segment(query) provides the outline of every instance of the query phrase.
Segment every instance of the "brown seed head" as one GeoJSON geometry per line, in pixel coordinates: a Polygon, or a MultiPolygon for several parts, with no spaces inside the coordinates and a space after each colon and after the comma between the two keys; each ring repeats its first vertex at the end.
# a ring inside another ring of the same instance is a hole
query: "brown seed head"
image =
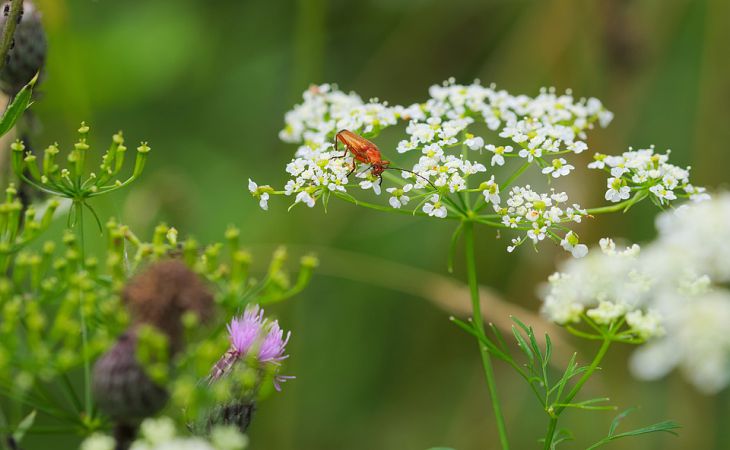
{"type": "Polygon", "coordinates": [[[183,314],[189,311],[195,313],[203,323],[211,317],[213,310],[213,297],[198,276],[181,261],[177,260],[167,260],[152,264],[132,279],[124,289],[123,298],[132,316],[134,323],[145,323],[155,326],[168,336],[170,347],[174,351],[180,350],[183,327],[181,320],[183,314]]]}

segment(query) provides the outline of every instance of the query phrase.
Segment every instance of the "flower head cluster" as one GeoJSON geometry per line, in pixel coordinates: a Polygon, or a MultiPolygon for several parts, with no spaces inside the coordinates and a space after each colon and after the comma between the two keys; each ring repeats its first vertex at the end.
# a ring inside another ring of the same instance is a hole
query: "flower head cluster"
{"type": "Polygon", "coordinates": [[[560,271],[549,277],[549,286],[545,293],[542,311],[550,320],[563,325],[585,321],[595,325],[609,326],[623,319],[628,327],[628,336],[642,340],[661,335],[663,331],[658,313],[648,307],[648,297],[653,287],[653,280],[642,271],[639,262],[639,247],[635,245],[618,251],[614,242],[609,239],[601,239],[601,252],[592,252],[584,259],[567,261],[560,271]]]}
{"type": "MultiPolygon", "coordinates": [[[[232,320],[228,326],[229,339],[231,346],[224,356],[214,365],[209,376],[209,381],[214,382],[230,372],[236,363],[243,361],[254,360],[257,367],[268,366],[273,366],[277,369],[281,362],[289,356],[285,354],[285,349],[290,337],[290,331],[285,336],[277,321],[271,321],[264,317],[264,311],[257,305],[249,305],[243,315],[232,320]]],[[[280,390],[280,383],[293,377],[275,374],[274,383],[276,390],[280,390]]]]}
{"type": "Polygon", "coordinates": [[[550,320],[563,324],[589,319],[599,323],[615,320],[623,315],[629,327],[636,329],[639,337],[652,339],[636,350],[631,360],[631,369],[636,376],[646,379],[660,378],[677,367],[700,391],[713,394],[730,384],[730,337],[727,332],[727,325],[730,321],[730,291],[726,287],[730,279],[730,267],[727,256],[730,248],[730,194],[722,194],[707,202],[685,205],[660,215],[657,221],[658,238],[638,252],[638,246],[618,253],[612,245],[604,245],[608,255],[591,252],[585,259],[568,261],[551,279],[544,297],[543,311],[550,320]]]}
{"type": "Polygon", "coordinates": [[[589,164],[588,168],[601,169],[610,174],[607,183],[606,200],[617,202],[629,199],[633,192],[649,195],[659,204],[664,204],[677,199],[678,197],[689,198],[693,200],[704,200],[709,198],[704,188],[693,186],[689,180],[689,168],[683,169],[668,162],[670,152],[663,154],[656,154],[653,146],[647,149],[631,150],[618,156],[605,155],[600,153],[594,154],[594,161],[589,164]]]}
{"type": "MultiPolygon", "coordinates": [[[[366,103],[356,93],[346,93],[329,84],[313,86],[304,93],[302,102],[285,115],[286,126],[279,135],[283,141],[299,144],[294,157],[286,167],[289,178],[281,191],[249,181],[249,190],[265,210],[272,195],[284,195],[293,198],[293,205],[302,204],[312,207],[320,203],[326,207],[331,197],[380,210],[412,209],[414,215],[451,219],[477,219],[481,223],[525,231],[524,235],[513,240],[510,251],[529,238],[534,244],[548,237],[576,256],[584,255],[587,248],[578,242],[577,235],[559,224],[579,221],[586,212],[576,205],[566,207],[567,195],[527,186],[510,194],[510,203],[524,202],[533,206],[503,205],[501,191],[507,191],[521,174],[531,167],[538,169],[548,183],[571,175],[577,168],[569,158],[587,150],[587,132],[597,126],[606,127],[614,116],[595,98],[574,98],[571,92],[559,93],[552,89],[542,89],[537,96],[514,95],[476,81],[467,85],[457,84],[451,79],[442,84],[431,86],[426,101],[407,106],[393,105],[374,99],[366,103]],[[405,136],[391,149],[374,142],[381,130],[399,123],[405,123],[405,136]],[[368,190],[379,196],[383,188],[389,195],[378,205],[361,201],[354,196],[368,190]],[[509,165],[510,160],[519,165],[510,177],[500,181],[496,168],[509,165]],[[497,210],[497,215],[479,213],[491,205],[497,210]],[[483,195],[476,204],[470,201],[473,193],[483,195]]],[[[662,186],[670,190],[672,175],[689,196],[703,191],[690,185],[686,176],[661,159],[662,186]]],[[[615,185],[606,198],[617,201],[628,198],[633,187],[620,177],[630,175],[623,173],[611,179],[615,185]]],[[[672,197],[654,185],[645,186],[656,196],[672,197]]],[[[599,162],[610,171],[613,160],[601,157],[599,162]]]]}
{"type": "MultiPolygon", "coordinates": [[[[295,197],[295,202],[313,207],[319,199],[332,193],[344,194],[350,188],[355,187],[380,193],[378,176],[373,176],[366,163],[355,161],[346,149],[335,153],[333,142],[338,131],[346,129],[368,138],[374,137],[383,129],[394,125],[400,120],[407,122],[406,131],[408,137],[397,145],[397,153],[416,151],[421,155],[407,170],[400,172],[403,179],[392,191],[411,185],[425,201],[435,194],[442,195],[468,191],[468,177],[488,171],[484,163],[466,158],[461,149],[492,152],[491,165],[503,165],[506,157],[519,155],[531,162],[539,160],[544,172],[555,178],[569,174],[574,167],[561,157],[547,163],[541,155],[563,151],[579,153],[587,148],[584,142],[585,132],[597,122],[604,126],[610,122],[612,115],[595,99],[576,100],[568,93],[559,96],[554,90],[543,89],[537,97],[516,96],[476,82],[470,85],[459,85],[451,81],[429,88],[430,98],[424,103],[404,107],[374,100],[366,103],[356,93],[346,93],[329,84],[313,86],[303,94],[303,101],[285,115],[286,126],[279,135],[283,141],[301,144],[286,169],[291,177],[281,193],[249,181],[249,189],[260,201],[261,207],[267,209],[269,193],[280,193],[295,197]],[[467,132],[468,127],[480,123],[497,132],[494,137],[510,140],[521,150],[514,152],[512,146],[487,144],[485,138],[467,132]],[[353,174],[363,181],[352,180],[353,174]],[[362,168],[353,170],[358,163],[362,168]]],[[[402,207],[401,191],[388,200],[396,208],[402,207]]],[[[436,217],[446,217],[441,214],[432,214],[436,217]]]]}
{"type": "Polygon", "coordinates": [[[585,246],[578,243],[577,235],[571,231],[562,241],[551,229],[552,225],[568,222],[580,223],[586,212],[578,205],[567,206],[568,196],[564,191],[559,193],[552,190],[548,194],[535,192],[529,185],[523,187],[517,186],[511,189],[505,206],[501,206],[497,194],[493,193],[494,185],[488,183],[484,195],[491,201],[496,212],[501,216],[502,224],[510,228],[526,231],[525,235],[513,239],[507,251],[512,252],[515,248],[529,239],[534,245],[548,237],[559,242],[567,251],[571,251],[576,256],[582,256],[585,246]]]}
{"type": "Polygon", "coordinates": [[[640,378],[651,379],[663,376],[676,367],[702,392],[715,393],[730,384],[730,337],[726,331],[730,319],[730,290],[726,289],[730,281],[730,265],[728,259],[730,245],[730,194],[724,193],[709,201],[680,207],[675,211],[663,213],[657,220],[658,238],[644,252],[643,263],[658,283],[651,300],[653,307],[662,313],[667,334],[663,338],[649,343],[636,351],[631,361],[632,372],[640,378]]]}

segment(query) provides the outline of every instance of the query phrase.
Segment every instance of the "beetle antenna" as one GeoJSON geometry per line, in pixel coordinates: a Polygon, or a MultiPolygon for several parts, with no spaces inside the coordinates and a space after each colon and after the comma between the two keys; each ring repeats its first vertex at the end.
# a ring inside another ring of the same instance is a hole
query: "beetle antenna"
{"type": "Polygon", "coordinates": [[[435,190],[439,190],[436,187],[430,180],[415,172],[410,170],[396,167],[387,167],[386,170],[398,170],[407,172],[417,176],[418,177],[422,179],[432,186],[435,190]]]}

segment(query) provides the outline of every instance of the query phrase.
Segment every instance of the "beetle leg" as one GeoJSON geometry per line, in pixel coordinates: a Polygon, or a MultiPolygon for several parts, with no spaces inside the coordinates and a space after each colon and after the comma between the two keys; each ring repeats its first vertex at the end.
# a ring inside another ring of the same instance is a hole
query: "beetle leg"
{"type": "MultiPolygon", "coordinates": [[[[339,151],[338,144],[339,142],[337,138],[337,135],[334,136],[333,143],[334,151],[337,152],[339,151]]],[[[344,158],[346,157],[348,152],[348,148],[346,147],[344,148],[344,152],[343,154],[339,156],[335,156],[329,159],[335,159],[344,158]]]]}
{"type": "Polygon", "coordinates": [[[356,169],[356,164],[354,159],[353,162],[352,169],[348,172],[347,176],[349,179],[349,177],[356,169]]]}

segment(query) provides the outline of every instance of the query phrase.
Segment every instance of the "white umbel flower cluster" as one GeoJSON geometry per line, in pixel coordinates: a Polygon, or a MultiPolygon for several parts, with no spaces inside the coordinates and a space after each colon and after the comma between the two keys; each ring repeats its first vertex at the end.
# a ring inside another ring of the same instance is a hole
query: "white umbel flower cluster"
{"type": "MultiPolygon", "coordinates": [[[[575,233],[566,228],[566,222],[577,222],[587,213],[577,205],[566,206],[567,194],[538,188],[536,184],[513,190],[519,176],[531,167],[543,176],[546,184],[559,183],[577,170],[570,158],[587,150],[587,132],[596,126],[606,127],[614,116],[595,98],[574,98],[570,91],[561,94],[552,89],[542,89],[537,96],[516,95],[476,82],[462,86],[451,79],[442,84],[431,86],[428,100],[408,106],[394,105],[374,99],[366,102],[357,94],[344,92],[329,84],[313,86],[303,93],[303,102],[287,113],[280,139],[298,145],[294,157],[286,167],[289,178],[281,191],[249,180],[248,189],[266,210],[273,195],[285,195],[293,199],[293,205],[302,204],[313,207],[319,203],[326,207],[331,196],[368,206],[354,196],[367,190],[381,197],[380,204],[369,206],[384,211],[410,209],[417,215],[442,219],[470,218],[488,225],[525,231],[507,247],[511,251],[527,240],[535,244],[547,238],[579,258],[587,249],[575,233]],[[393,148],[378,148],[364,139],[374,140],[382,130],[399,123],[405,124],[405,137],[393,148]],[[512,175],[506,177],[499,167],[516,166],[512,175]],[[520,196],[537,207],[514,205],[520,196]],[[474,192],[484,197],[474,204],[469,201],[474,192]],[[498,214],[480,213],[491,208],[498,214]]],[[[654,172],[639,167],[638,158],[626,154],[621,157],[597,157],[596,163],[610,171],[617,166],[637,166],[633,171],[614,175],[610,183],[617,184],[605,197],[611,201],[626,200],[639,181],[626,182],[623,178],[648,172],[654,178],[654,172]]],[[[662,157],[659,161],[660,179],[666,189],[681,188],[689,195],[702,194],[701,189],[692,187],[687,180],[686,171],[682,173],[662,157]]],[[[651,188],[656,198],[670,201],[672,194],[660,190],[652,180],[651,188]]]]}
{"type": "Polygon", "coordinates": [[[604,253],[591,251],[585,259],[567,261],[556,274],[552,275],[544,295],[543,312],[550,320],[563,325],[583,320],[583,313],[597,323],[610,322],[622,317],[640,340],[650,340],[635,351],[630,364],[633,374],[643,379],[657,379],[677,368],[702,392],[715,393],[730,384],[730,335],[727,331],[730,320],[730,257],[730,194],[725,193],[705,202],[684,205],[675,210],[663,213],[657,218],[658,238],[638,252],[637,246],[619,252],[609,241],[604,241],[604,253]]]}
{"type": "Polygon", "coordinates": [[[647,149],[630,150],[619,156],[612,156],[599,153],[594,154],[594,161],[588,164],[589,168],[605,170],[610,175],[607,181],[606,201],[618,202],[628,199],[634,193],[648,193],[654,201],[660,204],[665,204],[680,197],[687,198],[697,201],[705,200],[709,198],[704,188],[693,186],[689,180],[689,168],[683,169],[668,162],[670,152],[663,154],[656,153],[653,146],[647,149]]]}
{"type": "Polygon", "coordinates": [[[662,334],[658,313],[649,308],[649,297],[654,284],[653,280],[642,271],[639,256],[641,249],[636,245],[618,251],[614,242],[609,239],[601,239],[601,251],[589,252],[588,256],[580,260],[572,259],[565,262],[560,271],[550,276],[549,285],[545,293],[542,312],[548,319],[562,325],[580,322],[588,318],[598,325],[609,325],[623,318],[627,323],[634,336],[644,339],[662,334]]]}
{"type": "Polygon", "coordinates": [[[661,313],[667,334],[661,339],[650,342],[636,351],[631,360],[631,369],[636,376],[646,379],[659,378],[677,367],[699,391],[710,394],[725,388],[730,382],[730,334],[728,330],[730,319],[730,237],[730,194],[724,193],[709,201],[680,207],[675,212],[661,214],[657,221],[659,236],[644,252],[643,262],[651,276],[658,280],[657,289],[652,296],[652,305],[661,313]]]}

